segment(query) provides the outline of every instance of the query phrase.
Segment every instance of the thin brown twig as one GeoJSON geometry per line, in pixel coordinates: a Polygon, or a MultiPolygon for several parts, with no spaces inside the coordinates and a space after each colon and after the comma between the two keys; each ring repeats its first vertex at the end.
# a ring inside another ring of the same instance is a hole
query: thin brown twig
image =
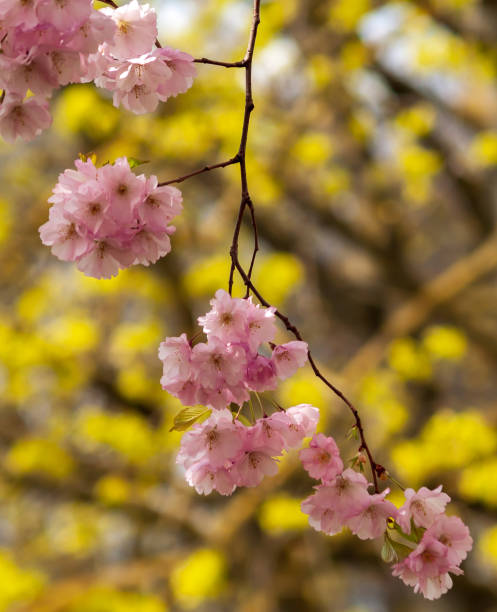
{"type": "MultiPolygon", "coordinates": [[[[363,425],[359,414],[357,410],[350,400],[334,385],[325,377],[319,369],[310,351],[308,351],[308,359],[315,376],[321,380],[328,388],[344,402],[353,414],[361,442],[359,450],[365,450],[370,464],[374,484],[375,492],[379,493],[378,480],[378,476],[380,476],[385,472],[385,468],[381,465],[376,463],[366,440],[363,425]]],[[[234,260],[234,266],[240,274],[246,286],[250,288],[261,304],[266,307],[271,306],[254,285],[236,257],[234,260]]],[[[289,319],[289,318],[278,310],[275,310],[275,314],[282,322],[285,326],[298,340],[303,341],[303,338],[299,330],[289,319]]]]}
{"type": "Polygon", "coordinates": [[[245,67],[245,60],[242,60],[234,62],[228,62],[213,60],[204,57],[202,58],[196,58],[192,61],[198,63],[220,66],[228,68],[241,68],[245,67]]]}
{"type": "MultiPolygon", "coordinates": [[[[252,256],[248,272],[248,278],[251,279],[256,256],[259,249],[258,231],[256,222],[255,213],[254,207],[251,199],[248,204],[249,209],[250,213],[254,237],[254,244],[252,256]]],[[[249,288],[247,287],[246,293],[245,297],[248,298],[249,294],[249,288]]]]}
{"type": "Polygon", "coordinates": [[[157,185],[162,186],[169,185],[175,183],[180,183],[192,177],[218,168],[222,168],[241,162],[238,154],[226,161],[216,164],[205,166],[200,169],[183,176],[181,176],[171,180],[162,182],[157,185]]]}
{"type": "MultiPolygon", "coordinates": [[[[252,282],[251,277],[257,251],[259,250],[257,227],[254,206],[249,192],[246,168],[246,150],[251,113],[254,109],[254,104],[252,90],[252,63],[258,27],[260,23],[260,0],[254,0],[253,19],[246,54],[243,61],[243,65],[245,69],[245,106],[242,132],[238,154],[240,166],[241,184],[241,200],[236,221],[230,250],[231,264],[228,286],[230,295],[232,294],[234,275],[236,269],[242,278],[246,287],[246,298],[251,290],[263,306],[270,307],[270,305],[259,292],[252,282]],[[239,260],[238,251],[239,238],[243,216],[247,207],[250,212],[254,235],[254,248],[248,273],[246,273],[239,260]]],[[[309,350],[308,356],[309,362],[314,373],[327,387],[345,403],[353,414],[361,442],[359,450],[366,452],[370,465],[374,484],[375,492],[379,493],[378,478],[386,471],[381,465],[376,463],[367,443],[360,415],[355,407],[347,397],[322,374],[309,350]]],[[[303,341],[301,333],[295,325],[280,311],[276,310],[275,314],[298,340],[303,341]]]]}
{"type": "MultiPolygon", "coordinates": [[[[252,92],[252,63],[257,35],[258,27],[260,23],[260,0],[254,0],[253,19],[246,53],[243,61],[245,70],[245,105],[243,123],[239,149],[241,185],[241,200],[230,250],[232,262],[229,277],[229,292],[231,296],[233,285],[235,266],[234,262],[238,259],[238,243],[242,220],[246,207],[253,207],[249,193],[246,168],[246,150],[250,120],[251,114],[254,108],[254,104],[252,92]]],[[[255,228],[255,216],[253,216],[253,222],[255,228]]]]}
{"type": "MultiPolygon", "coordinates": [[[[258,291],[251,281],[251,276],[258,247],[258,238],[254,207],[249,193],[246,169],[246,150],[250,118],[254,105],[252,91],[252,62],[258,26],[260,22],[260,0],[254,0],[254,10],[252,26],[245,58],[246,84],[245,109],[241,140],[239,149],[241,178],[241,200],[230,250],[231,262],[229,281],[229,291],[231,295],[233,286],[234,270],[238,270],[247,288],[247,296],[250,289],[265,307],[271,306],[258,291]],[[238,244],[241,225],[244,213],[247,206],[250,210],[254,234],[255,244],[248,275],[239,262],[238,253],[238,244]]],[[[317,366],[309,351],[309,362],[315,375],[343,401],[352,412],[361,441],[360,450],[366,451],[371,468],[375,489],[378,493],[378,485],[377,476],[384,472],[384,468],[375,462],[366,440],[361,419],[357,410],[346,396],[323,375],[317,366]]],[[[277,310],[275,314],[294,335],[299,340],[303,340],[299,330],[292,324],[288,318],[277,310]]]]}

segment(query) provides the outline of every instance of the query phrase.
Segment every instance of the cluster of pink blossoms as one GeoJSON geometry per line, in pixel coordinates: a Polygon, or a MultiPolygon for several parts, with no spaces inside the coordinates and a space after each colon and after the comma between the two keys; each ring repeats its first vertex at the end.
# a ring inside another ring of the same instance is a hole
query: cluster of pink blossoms
{"type": "Polygon", "coordinates": [[[263,308],[252,303],[251,299],[232,298],[225,290],[218,290],[211,301],[212,309],[198,320],[207,336],[207,343],[199,343],[192,347],[185,333],[178,337],[170,337],[160,344],[159,358],[163,363],[162,387],[173,395],[179,398],[184,405],[190,406],[200,404],[221,410],[231,403],[241,405],[250,398],[250,391],[259,392],[276,389],[278,379],[284,379],[294,374],[307,360],[308,349],[306,342],[294,341],[273,347],[271,357],[259,353],[260,344],[271,342],[275,336],[274,308],[263,308]]]}
{"type": "Polygon", "coordinates": [[[337,446],[333,438],[318,434],[311,441],[309,447],[300,451],[300,458],[304,467],[311,477],[321,480],[321,484],[315,487],[315,493],[302,502],[302,511],[309,515],[309,521],[312,527],[329,535],[338,534],[345,525],[361,539],[371,539],[379,537],[385,533],[388,518],[397,516],[397,508],[384,497],[390,492],[388,488],[380,494],[371,495],[368,491],[369,484],[363,474],[348,468],[344,470],[337,446]]]}
{"type": "Polygon", "coordinates": [[[5,92],[0,99],[0,133],[5,140],[12,142],[18,137],[28,141],[52,124],[48,100],[55,89],[68,84],[95,81],[97,85],[113,92],[115,106],[122,105],[137,114],[154,110],[159,102],[185,91],[191,86],[195,73],[192,56],[170,48],[156,48],[154,44],[157,36],[156,13],[149,5],[140,6],[136,0],[116,9],[106,8],[94,10],[92,0],[31,0],[25,3],[14,0],[0,0],[0,88],[5,92]]]}
{"type": "Polygon", "coordinates": [[[315,493],[302,502],[302,511],[309,515],[309,523],[316,530],[332,535],[339,533],[345,526],[361,539],[377,539],[386,533],[388,520],[392,526],[396,521],[396,530],[404,540],[403,547],[414,548],[403,560],[393,566],[393,575],[398,576],[408,585],[414,587],[415,592],[420,592],[428,599],[438,598],[453,585],[449,573],[461,574],[460,564],[472,546],[472,539],[466,526],[459,517],[445,515],[445,507],[451,498],[441,491],[442,487],[432,490],[422,487],[417,493],[410,488],[405,491],[405,504],[398,509],[384,497],[391,491],[387,489],[378,494],[369,494],[369,484],[363,474],[349,468],[344,470],[334,438],[318,434],[311,440],[309,447],[299,453],[304,467],[311,477],[322,480],[315,488],[315,493]]]}
{"type": "Polygon", "coordinates": [[[165,101],[170,97],[183,93],[191,87],[196,71],[193,65],[193,58],[188,54],[168,47],[162,48],[155,46],[157,34],[157,19],[155,11],[147,4],[140,6],[136,0],[132,0],[130,3],[116,9],[106,8],[100,10],[116,24],[116,32],[113,38],[99,47],[99,53],[90,58],[95,74],[94,78],[96,85],[113,92],[113,102],[116,107],[120,105],[133,112],[139,114],[154,111],[160,101],[165,101]]]}
{"type": "Polygon", "coordinates": [[[203,424],[197,424],[183,436],[177,461],[186,471],[186,481],[201,494],[208,494],[214,490],[223,495],[231,495],[237,486],[253,487],[259,485],[265,476],[276,475],[278,468],[277,458],[285,451],[299,446],[304,438],[315,431],[319,418],[319,409],[307,404],[302,404],[258,419],[253,426],[248,427],[235,420],[228,409],[215,411],[203,424]]]}
{"type": "Polygon", "coordinates": [[[157,176],[134,175],[126,158],[118,158],[115,163],[97,168],[91,160],[75,162],[76,170],[67,170],[61,174],[49,201],[54,203],[49,212],[49,221],[40,227],[40,235],[43,243],[52,247],[52,253],[64,261],[76,261],[78,268],[87,275],[97,278],[109,278],[117,274],[120,269],[139,263],[146,265],[153,263],[171,250],[170,236],[176,229],[168,223],[182,210],[182,198],[180,190],[170,186],[158,186],[157,176]]]}
{"type": "Polygon", "coordinates": [[[433,491],[421,486],[417,493],[412,489],[405,489],[405,504],[399,509],[396,521],[404,534],[417,536],[417,545],[412,552],[400,562],[393,566],[393,575],[401,578],[406,585],[414,587],[415,592],[420,592],[428,599],[437,599],[452,587],[451,573],[456,575],[464,573],[459,566],[471,549],[473,542],[468,528],[459,517],[445,515],[445,507],[451,498],[443,492],[441,485],[433,491]]]}

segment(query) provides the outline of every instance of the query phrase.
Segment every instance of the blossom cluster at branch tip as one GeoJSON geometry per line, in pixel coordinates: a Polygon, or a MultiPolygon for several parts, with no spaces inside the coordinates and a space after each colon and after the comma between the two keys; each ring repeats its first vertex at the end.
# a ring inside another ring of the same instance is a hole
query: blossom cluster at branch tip
{"type": "Polygon", "coordinates": [[[53,204],[49,212],[49,219],[39,230],[43,244],[50,246],[53,254],[63,261],[76,261],[78,269],[87,275],[97,278],[109,278],[116,275],[119,270],[135,264],[150,265],[171,251],[170,236],[176,228],[168,223],[182,211],[182,195],[177,188],[169,186],[158,186],[157,176],[135,175],[131,170],[128,160],[124,157],[97,169],[91,159],[75,161],[76,170],[66,170],[60,176],[49,201],[53,204]]]}
{"type": "MultiPolygon", "coordinates": [[[[459,517],[445,515],[445,508],[451,497],[442,492],[442,487],[432,490],[422,486],[417,493],[412,489],[405,489],[405,503],[398,509],[384,497],[390,492],[388,488],[380,493],[369,494],[369,484],[362,474],[349,468],[343,470],[343,465],[333,438],[318,434],[313,437],[308,448],[300,451],[300,457],[304,467],[313,478],[321,479],[321,484],[317,485],[313,494],[302,502],[301,508],[309,517],[309,522],[312,527],[329,535],[338,534],[345,526],[361,539],[376,539],[387,533],[388,521],[404,541],[396,548],[408,552],[404,559],[393,565],[393,575],[399,577],[408,585],[428,599],[437,599],[453,585],[450,575],[463,573],[459,566],[472,546],[472,540],[467,527],[459,517]]],[[[397,542],[386,535],[394,550],[397,542]]]]}
{"type": "Polygon", "coordinates": [[[309,522],[312,527],[329,535],[337,534],[345,527],[349,527],[353,533],[361,539],[374,539],[384,534],[387,527],[387,519],[397,515],[397,508],[384,497],[389,493],[389,488],[379,494],[371,495],[368,491],[369,484],[364,475],[350,468],[344,469],[336,444],[333,438],[318,434],[311,440],[309,447],[299,452],[304,469],[313,477],[322,481],[315,488],[315,493],[302,502],[302,511],[309,516],[309,522]]]}
{"type": "Polygon", "coordinates": [[[416,492],[412,489],[405,489],[405,503],[399,510],[397,521],[405,535],[416,531],[416,547],[401,561],[393,566],[393,575],[400,577],[406,585],[414,587],[414,591],[422,593],[424,597],[431,600],[436,599],[449,590],[453,584],[450,574],[458,575],[463,573],[459,566],[471,549],[473,542],[468,528],[459,517],[445,515],[445,507],[450,500],[449,496],[442,492],[442,485],[432,491],[423,486],[416,492]]]}
{"type": "Polygon", "coordinates": [[[116,9],[108,7],[96,11],[91,0],[31,0],[25,3],[14,0],[0,0],[0,87],[5,94],[0,105],[0,136],[12,143],[17,137],[28,141],[50,126],[51,118],[48,101],[55,89],[68,84],[94,81],[99,86],[113,92],[113,102],[115,106],[121,105],[136,114],[154,111],[159,102],[186,91],[192,84],[195,73],[192,56],[168,47],[156,48],[157,18],[155,11],[147,4],[141,5],[135,0],[116,9]]]}
{"type": "Polygon", "coordinates": [[[278,468],[277,459],[283,452],[299,445],[305,437],[310,435],[315,431],[319,418],[319,409],[307,404],[303,404],[257,419],[253,426],[245,426],[233,417],[228,409],[217,410],[203,423],[194,425],[182,438],[180,451],[177,458],[177,463],[184,468],[187,482],[201,494],[208,494],[215,490],[224,495],[230,495],[239,486],[252,487],[257,486],[265,477],[276,475],[278,468]]]}
{"type": "Polygon", "coordinates": [[[186,406],[201,404],[216,409],[222,409],[232,403],[240,406],[250,398],[250,391],[259,392],[276,389],[278,379],[285,379],[294,374],[307,360],[308,349],[306,342],[294,341],[273,347],[271,358],[258,352],[261,345],[272,341],[276,332],[274,308],[263,308],[252,303],[251,299],[232,298],[228,293],[220,289],[211,301],[212,309],[198,320],[207,336],[207,343],[201,342],[192,347],[184,333],[179,337],[169,337],[159,346],[159,358],[163,363],[162,387],[181,401],[186,406]]]}

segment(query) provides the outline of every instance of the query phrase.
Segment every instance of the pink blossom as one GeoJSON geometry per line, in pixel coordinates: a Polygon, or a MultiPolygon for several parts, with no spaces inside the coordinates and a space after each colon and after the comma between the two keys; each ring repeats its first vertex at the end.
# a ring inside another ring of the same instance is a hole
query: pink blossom
{"type": "Polygon", "coordinates": [[[39,230],[42,243],[52,247],[53,254],[63,261],[73,261],[79,258],[87,252],[92,246],[92,241],[79,233],[76,223],[73,222],[65,217],[60,206],[54,206],[50,209],[49,216],[49,221],[41,226],[39,230]]]}
{"type": "Polygon", "coordinates": [[[270,416],[258,419],[254,426],[251,429],[251,445],[255,448],[264,448],[268,450],[271,455],[280,455],[286,447],[286,442],[281,432],[281,427],[279,422],[273,418],[274,414],[270,416]]]}
{"type": "Polygon", "coordinates": [[[182,333],[180,337],[170,337],[160,344],[159,349],[159,358],[163,363],[163,375],[160,382],[163,388],[177,391],[181,389],[186,382],[190,379],[192,375],[191,356],[192,350],[187,338],[186,334],[182,333]]]}
{"type": "Polygon", "coordinates": [[[157,55],[155,51],[150,51],[134,58],[109,62],[108,67],[102,76],[96,79],[96,84],[114,92],[113,101],[115,107],[122,105],[129,110],[138,114],[149,112],[153,112],[156,108],[161,97],[158,91],[159,84],[171,77],[172,73],[168,67],[157,55]]]}
{"type": "Polygon", "coordinates": [[[46,56],[49,58],[52,70],[51,71],[56,78],[56,86],[66,85],[70,83],[78,83],[84,78],[85,68],[81,55],[78,51],[63,49],[54,49],[46,56]]]}
{"type": "Polygon", "coordinates": [[[157,232],[149,231],[144,228],[140,229],[133,237],[130,244],[130,248],[135,255],[134,264],[141,264],[147,266],[156,262],[161,258],[168,254],[171,250],[171,242],[169,237],[175,230],[175,226],[170,226],[163,232],[157,232]]]}
{"type": "Polygon", "coordinates": [[[19,96],[7,94],[0,107],[0,134],[7,142],[13,142],[19,137],[24,140],[31,140],[51,125],[52,120],[47,102],[36,97],[32,97],[23,101],[19,96]]]}
{"type": "Polygon", "coordinates": [[[308,354],[308,347],[307,343],[300,341],[293,341],[277,346],[273,349],[272,359],[275,365],[277,376],[282,379],[285,379],[291,376],[301,367],[306,363],[308,354]]]}
{"type": "Polygon", "coordinates": [[[425,598],[432,600],[440,598],[444,594],[451,588],[453,583],[449,573],[445,573],[431,577],[420,578],[417,573],[411,570],[405,558],[405,560],[393,566],[392,575],[398,577],[408,586],[413,586],[416,593],[421,592],[425,598]]]}
{"type": "Polygon", "coordinates": [[[91,250],[77,260],[77,268],[88,276],[101,279],[102,278],[108,279],[118,274],[119,270],[130,266],[133,262],[134,258],[133,253],[126,249],[120,248],[113,240],[95,240],[91,250]]]}
{"type": "Polygon", "coordinates": [[[278,412],[273,415],[275,420],[280,422],[281,426],[281,433],[285,439],[288,448],[294,448],[300,445],[304,437],[311,435],[315,432],[319,418],[319,409],[308,404],[302,404],[289,408],[283,412],[278,412]]]}
{"type": "Polygon", "coordinates": [[[90,16],[92,9],[92,4],[90,0],[42,0],[38,3],[37,14],[41,22],[52,24],[56,28],[63,31],[68,31],[73,29],[75,25],[78,26],[87,20],[90,16]]]}
{"type": "Polygon", "coordinates": [[[467,557],[467,553],[472,549],[473,541],[468,528],[459,517],[442,514],[435,520],[432,526],[428,528],[425,534],[432,536],[447,547],[447,554],[448,562],[453,566],[457,566],[467,557]]]}
{"type": "Polygon", "coordinates": [[[47,61],[47,56],[23,57],[14,59],[6,57],[5,54],[0,57],[0,65],[3,69],[0,78],[0,83],[3,89],[9,92],[10,97],[14,94],[23,99],[29,89],[37,96],[49,96],[54,88],[58,85],[57,75],[53,69],[51,62],[47,61]]]}
{"type": "Polygon", "coordinates": [[[97,169],[91,160],[75,162],[76,170],[69,169],[60,175],[49,201],[53,203],[49,216],[49,221],[40,228],[42,243],[52,247],[52,252],[61,259],[76,261],[78,269],[88,275],[100,278],[109,278],[117,274],[120,269],[136,264],[150,265],[171,251],[170,235],[175,231],[174,226],[168,224],[176,213],[181,210],[181,195],[177,189],[168,190],[158,187],[157,176],[146,179],[144,175],[136,176],[131,170],[127,158],[118,158],[114,164],[107,164],[97,169]],[[155,209],[164,211],[164,218],[161,223],[155,209]]]}
{"type": "Polygon", "coordinates": [[[144,225],[156,231],[165,231],[168,223],[182,211],[182,195],[179,189],[172,186],[158,186],[157,177],[153,176],[147,179],[143,202],[138,211],[140,222],[144,225]]]}
{"type": "Polygon", "coordinates": [[[164,47],[156,50],[156,55],[163,60],[171,71],[169,78],[165,81],[159,83],[158,92],[162,101],[166,101],[170,97],[178,95],[180,93],[184,93],[192,86],[194,77],[196,76],[196,70],[194,65],[192,56],[184,52],[168,47],[164,47]]]}
{"type": "Polygon", "coordinates": [[[116,107],[122,105],[129,110],[138,114],[154,111],[160,101],[165,101],[170,97],[186,91],[192,84],[196,73],[192,57],[185,53],[169,48],[155,48],[151,46],[140,54],[124,57],[114,57],[112,45],[104,44],[99,47],[99,52],[96,56],[89,59],[94,75],[96,85],[113,92],[113,102],[116,107]]]}
{"type": "Polygon", "coordinates": [[[195,398],[196,398],[195,402],[212,408],[216,410],[220,410],[225,408],[231,403],[235,403],[235,399],[232,390],[237,387],[229,387],[226,385],[219,385],[221,386],[211,388],[202,386],[197,380],[197,388],[195,398]]]}
{"type": "Polygon", "coordinates": [[[321,432],[315,435],[310,442],[309,447],[301,450],[299,456],[304,468],[312,478],[319,479],[326,483],[332,481],[337,475],[343,471],[343,463],[340,457],[339,450],[333,438],[324,436],[321,432]]]}
{"type": "Polygon", "coordinates": [[[323,485],[316,487],[316,492],[301,503],[301,511],[309,516],[309,524],[317,531],[321,531],[329,535],[334,535],[338,533],[343,529],[344,523],[343,517],[334,506],[333,502],[334,498],[334,493],[329,486],[323,485]]]}
{"type": "Polygon", "coordinates": [[[163,385],[163,388],[170,392],[170,393],[178,398],[184,406],[191,406],[195,405],[198,401],[198,388],[196,383],[192,380],[188,380],[180,385],[175,389],[168,387],[170,386],[163,385]]]}
{"type": "Polygon", "coordinates": [[[273,362],[268,358],[262,355],[258,354],[248,364],[246,375],[246,384],[251,390],[258,391],[272,390],[276,389],[277,383],[275,368],[273,362]]]}
{"type": "Polygon", "coordinates": [[[276,309],[272,307],[267,308],[263,308],[258,305],[253,305],[250,297],[245,301],[249,304],[247,312],[247,319],[248,327],[245,341],[247,342],[252,351],[256,351],[260,344],[272,341],[276,332],[275,321],[275,317],[274,313],[276,309]]]}
{"type": "Polygon", "coordinates": [[[194,487],[199,494],[208,495],[214,490],[218,491],[221,495],[231,495],[236,487],[231,470],[224,468],[215,468],[207,461],[194,464],[186,470],[185,477],[189,485],[194,487]]]}
{"type": "Polygon", "coordinates": [[[319,530],[331,535],[339,532],[349,519],[360,514],[369,504],[369,495],[367,491],[368,483],[363,475],[349,468],[334,479],[330,484],[315,486],[316,492],[305,500],[301,506],[303,512],[309,515],[309,522],[314,529],[319,530]]]}
{"type": "Polygon", "coordinates": [[[117,26],[113,41],[109,44],[111,53],[116,57],[125,59],[138,56],[148,52],[152,49],[155,40],[157,36],[157,20],[155,10],[147,4],[141,5],[135,0],[116,9],[104,7],[101,12],[111,18],[117,26]]]}
{"type": "Polygon", "coordinates": [[[0,18],[3,28],[16,27],[23,24],[25,28],[34,28],[39,22],[37,14],[38,6],[41,0],[32,0],[29,2],[20,2],[17,0],[0,0],[0,18]]]}
{"type": "Polygon", "coordinates": [[[246,369],[246,358],[244,350],[240,347],[235,345],[227,345],[214,338],[207,343],[199,343],[193,348],[192,357],[193,376],[191,382],[197,387],[196,402],[218,409],[224,408],[232,402],[241,404],[248,399],[248,394],[244,384],[244,380],[246,369]]]}
{"type": "Polygon", "coordinates": [[[214,338],[207,343],[199,343],[193,348],[192,357],[192,364],[196,371],[196,375],[203,387],[212,388],[216,388],[224,384],[231,385],[237,385],[243,378],[246,365],[246,360],[244,351],[239,347],[231,345],[226,345],[214,338]]]}
{"type": "Polygon", "coordinates": [[[240,461],[238,461],[234,469],[235,478],[238,486],[255,487],[263,480],[265,476],[274,476],[278,470],[278,465],[276,460],[268,453],[261,450],[247,450],[244,454],[240,461]]]}
{"type": "Polygon", "coordinates": [[[199,324],[203,326],[203,331],[207,334],[208,338],[214,337],[224,342],[242,342],[246,340],[248,324],[247,320],[248,316],[248,312],[251,305],[247,300],[243,300],[239,298],[233,298],[225,291],[221,289],[216,291],[215,296],[210,302],[211,306],[211,310],[203,316],[198,318],[199,324]]]}
{"type": "MultiPolygon", "coordinates": [[[[200,492],[207,493],[215,489],[224,494],[230,494],[234,489],[234,485],[251,487],[256,486],[267,476],[276,475],[278,468],[278,459],[286,448],[286,441],[279,431],[280,423],[271,416],[258,419],[253,426],[244,426],[238,421],[234,421],[228,408],[214,411],[210,417],[202,423],[196,425],[183,436],[177,462],[186,469],[186,480],[200,492]]],[[[173,359],[172,370],[174,366],[174,360],[179,360],[180,374],[176,377],[179,381],[186,376],[188,367],[185,363],[187,356],[186,337],[183,336],[161,346],[161,354],[165,361],[173,359]]]]}
{"type": "Polygon", "coordinates": [[[215,468],[224,467],[228,468],[241,452],[244,445],[244,428],[237,421],[233,422],[230,410],[225,409],[214,412],[204,423],[194,425],[192,429],[184,434],[181,443],[181,448],[176,462],[188,468],[199,461],[208,461],[211,466],[215,468]]]}
{"type": "Polygon", "coordinates": [[[356,515],[366,507],[369,503],[368,483],[364,475],[349,468],[340,473],[329,486],[334,493],[334,505],[346,519],[356,515]]]}
{"type": "Polygon", "coordinates": [[[112,40],[116,30],[116,25],[112,18],[100,11],[93,10],[90,14],[89,18],[85,21],[76,29],[75,29],[67,46],[71,49],[80,52],[85,55],[97,53],[100,44],[112,40]]]}
{"type": "Polygon", "coordinates": [[[271,341],[275,335],[274,314],[274,308],[263,308],[258,305],[254,305],[251,297],[247,299],[233,298],[224,290],[219,289],[211,303],[211,310],[203,316],[198,319],[208,337],[216,337],[224,342],[247,344],[248,352],[257,357],[257,350],[262,343],[271,341]]]}
{"type": "MultiPolygon", "coordinates": [[[[148,4],[141,5],[135,0],[116,9],[108,8],[96,11],[91,0],[30,0],[26,3],[15,0],[0,0],[1,45],[0,64],[0,87],[7,95],[0,109],[0,132],[6,140],[13,141],[18,137],[29,141],[50,125],[51,121],[47,103],[39,101],[38,97],[49,98],[56,88],[66,84],[91,81],[114,92],[114,105],[122,105],[136,113],[153,112],[158,103],[187,90],[192,84],[195,71],[192,57],[178,50],[167,48],[156,49],[154,45],[157,36],[156,13],[148,4]],[[22,101],[28,90],[37,96],[36,100],[22,101]]],[[[166,237],[162,236],[163,245],[156,252],[164,252],[166,237]]]]}
{"type": "Polygon", "coordinates": [[[405,533],[409,534],[411,530],[411,518],[416,526],[426,528],[430,527],[438,516],[443,513],[447,504],[450,500],[449,496],[442,492],[442,484],[437,488],[431,491],[425,487],[421,487],[417,492],[409,488],[405,490],[405,503],[399,510],[397,521],[405,533]]]}
{"type": "Polygon", "coordinates": [[[118,225],[111,217],[109,213],[110,203],[107,192],[103,185],[99,182],[95,180],[89,182],[80,188],[78,196],[67,200],[63,208],[64,214],[76,223],[85,227],[93,237],[103,237],[114,234],[118,229],[118,225]]]}
{"type": "Polygon", "coordinates": [[[99,181],[108,194],[111,203],[113,215],[116,220],[124,220],[128,222],[133,219],[134,215],[135,207],[143,202],[145,198],[145,179],[143,175],[137,176],[131,171],[127,158],[123,157],[117,159],[113,164],[106,164],[99,169],[98,176],[99,181]]]}
{"type": "Polygon", "coordinates": [[[397,514],[397,508],[390,502],[384,499],[390,490],[386,489],[381,494],[374,494],[369,496],[368,504],[357,514],[348,519],[346,523],[353,533],[363,540],[378,538],[384,533],[387,527],[387,519],[390,517],[395,518],[397,514]]]}
{"type": "Polygon", "coordinates": [[[448,557],[448,548],[431,535],[426,532],[415,550],[411,553],[401,562],[393,566],[393,575],[401,578],[407,586],[414,586],[414,592],[421,592],[425,598],[432,600],[438,598],[452,586],[452,581],[448,573],[449,569],[452,573],[463,573],[457,567],[451,566],[448,557]]]}

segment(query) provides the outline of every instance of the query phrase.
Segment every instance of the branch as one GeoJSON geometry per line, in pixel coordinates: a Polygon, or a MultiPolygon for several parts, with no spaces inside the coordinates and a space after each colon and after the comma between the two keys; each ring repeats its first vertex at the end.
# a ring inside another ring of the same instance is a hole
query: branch
{"type": "Polygon", "coordinates": [[[229,293],[232,294],[234,272],[235,270],[235,261],[238,257],[238,244],[241,225],[246,206],[252,209],[252,218],[254,227],[255,245],[250,268],[250,274],[252,271],[256,253],[258,249],[256,224],[253,209],[253,204],[249,193],[246,169],[246,150],[250,120],[251,113],[254,109],[254,105],[252,91],[252,63],[258,28],[260,21],[260,8],[261,0],[254,0],[253,19],[246,53],[243,61],[245,69],[245,105],[242,131],[238,155],[240,159],[241,193],[241,200],[230,250],[230,254],[232,261],[229,277],[229,293]]]}
{"type": "Polygon", "coordinates": [[[209,58],[195,58],[192,62],[198,63],[220,66],[228,68],[238,68],[245,67],[246,64],[245,60],[234,62],[226,62],[208,59],[209,58]]]}
{"type": "MultiPolygon", "coordinates": [[[[252,63],[258,27],[260,22],[260,0],[254,0],[253,19],[246,54],[243,61],[245,69],[245,105],[242,131],[238,155],[240,165],[241,187],[241,200],[236,221],[230,252],[231,264],[228,287],[231,296],[232,293],[235,269],[239,272],[247,289],[246,296],[252,291],[262,305],[266,307],[272,306],[263,297],[251,281],[251,276],[257,252],[259,248],[257,228],[253,203],[249,192],[246,168],[246,150],[251,113],[254,109],[252,90],[252,63]],[[238,255],[239,245],[239,236],[244,213],[247,207],[249,208],[254,232],[254,248],[248,274],[245,271],[239,261],[238,255]]],[[[366,440],[361,419],[357,410],[344,394],[323,375],[316,364],[311,353],[309,351],[308,358],[314,374],[345,403],[353,414],[361,442],[359,450],[366,452],[371,468],[375,491],[379,493],[378,478],[386,470],[375,462],[366,440]]],[[[303,340],[301,333],[284,314],[276,309],[275,314],[298,340],[303,340]]]]}
{"type": "Polygon", "coordinates": [[[171,180],[162,182],[157,185],[162,186],[169,185],[175,183],[180,183],[192,177],[218,168],[223,168],[240,162],[239,153],[232,158],[226,161],[217,164],[211,165],[206,166],[201,169],[171,180]]]}
{"type": "MultiPolygon", "coordinates": [[[[375,462],[366,440],[362,423],[359,413],[350,400],[335,386],[325,377],[319,369],[310,351],[308,351],[308,359],[315,376],[321,380],[327,387],[345,403],[352,413],[354,417],[356,426],[361,440],[360,451],[364,450],[366,452],[370,465],[374,482],[375,492],[379,492],[377,477],[382,475],[385,471],[385,468],[375,462]]],[[[250,288],[261,304],[265,307],[270,307],[271,303],[267,302],[251,281],[236,257],[233,261],[234,266],[240,274],[246,286],[250,288]]],[[[289,319],[289,318],[278,310],[275,310],[275,316],[279,318],[285,326],[298,340],[303,341],[303,338],[299,330],[289,319]]]]}

